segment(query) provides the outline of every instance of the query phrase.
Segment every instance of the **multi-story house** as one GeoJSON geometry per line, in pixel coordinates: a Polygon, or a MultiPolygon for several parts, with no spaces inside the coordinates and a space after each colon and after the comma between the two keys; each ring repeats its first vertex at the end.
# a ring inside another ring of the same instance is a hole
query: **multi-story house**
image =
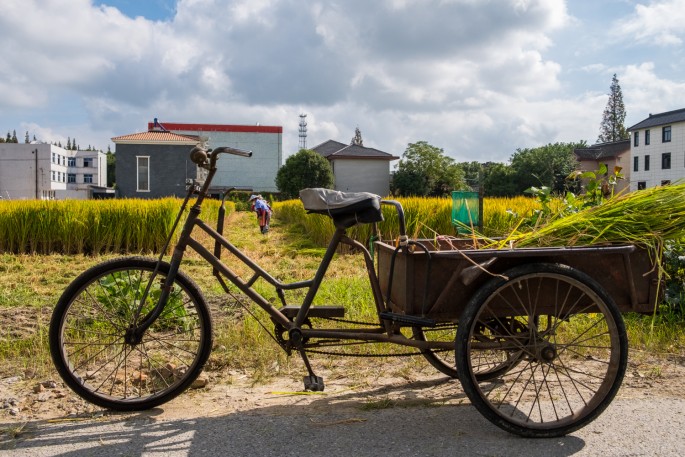
{"type": "Polygon", "coordinates": [[[4,199],[77,199],[104,198],[113,196],[113,191],[106,188],[107,165],[106,154],[100,151],[69,150],[51,144],[34,142],[29,144],[23,143],[0,143],[0,197],[4,199]]]}
{"type": "Polygon", "coordinates": [[[631,135],[631,172],[630,191],[668,184],[685,178],[685,109],[671,111],[657,114],[650,114],[648,118],[634,125],[628,129],[631,135]]]}

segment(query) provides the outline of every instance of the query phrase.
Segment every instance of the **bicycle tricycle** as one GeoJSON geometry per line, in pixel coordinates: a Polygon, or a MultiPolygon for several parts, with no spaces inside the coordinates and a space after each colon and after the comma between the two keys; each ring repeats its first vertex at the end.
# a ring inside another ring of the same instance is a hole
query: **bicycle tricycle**
{"type": "Polygon", "coordinates": [[[528,437],[557,437],[577,430],[596,418],[610,403],[620,387],[627,365],[628,343],[621,311],[652,312],[659,295],[658,274],[648,250],[634,245],[509,249],[483,249],[473,245],[474,241],[437,237],[433,240],[410,239],[406,234],[402,204],[368,193],[346,193],[323,189],[306,189],[299,193],[306,211],[330,216],[336,229],[312,279],[285,283],[269,274],[225,237],[223,199],[215,229],[200,218],[202,204],[208,196],[220,153],[249,157],[252,153],[227,146],[208,151],[198,146],[191,151],[191,159],[207,176],[190,185],[164,249],[158,258],[128,257],[106,261],[83,272],[65,289],[53,313],[49,335],[52,358],[63,381],[81,397],[102,407],[126,411],[147,409],[165,403],[186,390],[202,371],[212,349],[212,317],[201,290],[180,267],[188,247],[208,262],[226,294],[236,289],[265,311],[273,324],[273,337],[288,354],[299,353],[307,369],[303,384],[306,390],[323,391],[324,380],[316,375],[306,353],[349,342],[392,343],[412,348],[442,373],[459,379],[468,398],[488,420],[509,432],[528,437]],[[343,244],[363,256],[378,320],[346,326],[344,305],[313,306],[314,299],[334,256],[343,244]],[[396,208],[400,236],[395,240],[376,240],[370,248],[345,234],[355,224],[373,224],[374,234],[383,217],[381,204],[396,208]],[[279,302],[276,306],[254,289],[257,279],[272,285],[279,302]],[[169,261],[163,260],[179,221],[192,201],[169,261]],[[302,290],[302,304],[288,304],[284,291],[302,290]],[[223,252],[250,272],[244,279],[222,256],[223,252]],[[213,243],[213,251],[198,240],[199,231],[213,243]],[[338,326],[325,323],[336,319],[338,326]]]}

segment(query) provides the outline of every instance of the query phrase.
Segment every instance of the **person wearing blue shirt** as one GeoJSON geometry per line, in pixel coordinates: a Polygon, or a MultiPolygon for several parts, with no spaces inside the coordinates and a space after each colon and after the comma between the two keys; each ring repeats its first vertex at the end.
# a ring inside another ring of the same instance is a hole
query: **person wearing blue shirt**
{"type": "Polygon", "coordinates": [[[251,205],[252,210],[256,212],[258,220],[260,226],[260,230],[262,234],[266,234],[269,229],[269,224],[272,211],[269,205],[265,199],[260,195],[256,195],[252,194],[248,201],[251,205]]]}

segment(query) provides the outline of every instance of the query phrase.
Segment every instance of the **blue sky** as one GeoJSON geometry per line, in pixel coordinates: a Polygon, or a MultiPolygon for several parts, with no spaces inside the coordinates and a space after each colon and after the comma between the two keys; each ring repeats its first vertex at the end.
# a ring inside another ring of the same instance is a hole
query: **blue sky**
{"type": "Polygon", "coordinates": [[[628,127],[655,113],[685,108],[685,0],[575,0],[311,0],[109,0],[100,2],[89,0],[4,0],[0,26],[0,134],[15,130],[22,141],[26,132],[42,141],[65,141],[75,137],[82,148],[90,145],[106,150],[114,136],[143,131],[154,116],[165,122],[282,125],[284,156],[297,151],[299,113],[307,113],[309,148],[330,139],[348,143],[359,126],[366,145],[400,156],[410,142],[427,141],[458,161],[508,161],[517,148],[534,147],[556,142],[596,141],[613,74],[617,74],[624,98],[628,127]]]}
{"type": "Polygon", "coordinates": [[[152,21],[164,21],[173,20],[176,12],[176,1],[172,0],[109,0],[111,1],[93,2],[93,6],[111,6],[116,8],[122,13],[129,17],[134,18],[140,16],[152,21]]]}

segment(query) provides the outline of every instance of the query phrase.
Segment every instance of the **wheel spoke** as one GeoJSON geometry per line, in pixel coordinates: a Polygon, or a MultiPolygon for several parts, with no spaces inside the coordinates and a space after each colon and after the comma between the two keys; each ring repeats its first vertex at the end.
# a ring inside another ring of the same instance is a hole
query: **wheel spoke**
{"type": "Polygon", "coordinates": [[[163,263],[158,267],[157,261],[139,258],[126,258],[106,262],[83,273],[64,293],[54,312],[50,330],[51,350],[60,375],[75,392],[90,401],[104,407],[125,410],[145,409],[167,401],[180,393],[198,376],[211,351],[211,331],[209,314],[199,289],[183,273],[178,273],[167,301],[159,316],[139,338],[134,335],[135,316],[141,313],[149,315],[156,305],[169,269],[169,264],[163,263]],[[142,295],[147,289],[148,295],[143,302],[142,295]],[[153,272],[159,270],[152,283],[153,272]]]}
{"type": "Polygon", "coordinates": [[[507,279],[493,279],[476,294],[465,310],[458,336],[457,365],[465,391],[476,407],[495,424],[509,431],[526,436],[560,436],[578,428],[595,418],[610,402],[620,385],[625,368],[627,353],[625,331],[620,314],[611,300],[592,279],[577,271],[563,266],[548,264],[532,264],[513,268],[503,274],[507,279]],[[490,369],[490,377],[482,375],[490,369]]]}

